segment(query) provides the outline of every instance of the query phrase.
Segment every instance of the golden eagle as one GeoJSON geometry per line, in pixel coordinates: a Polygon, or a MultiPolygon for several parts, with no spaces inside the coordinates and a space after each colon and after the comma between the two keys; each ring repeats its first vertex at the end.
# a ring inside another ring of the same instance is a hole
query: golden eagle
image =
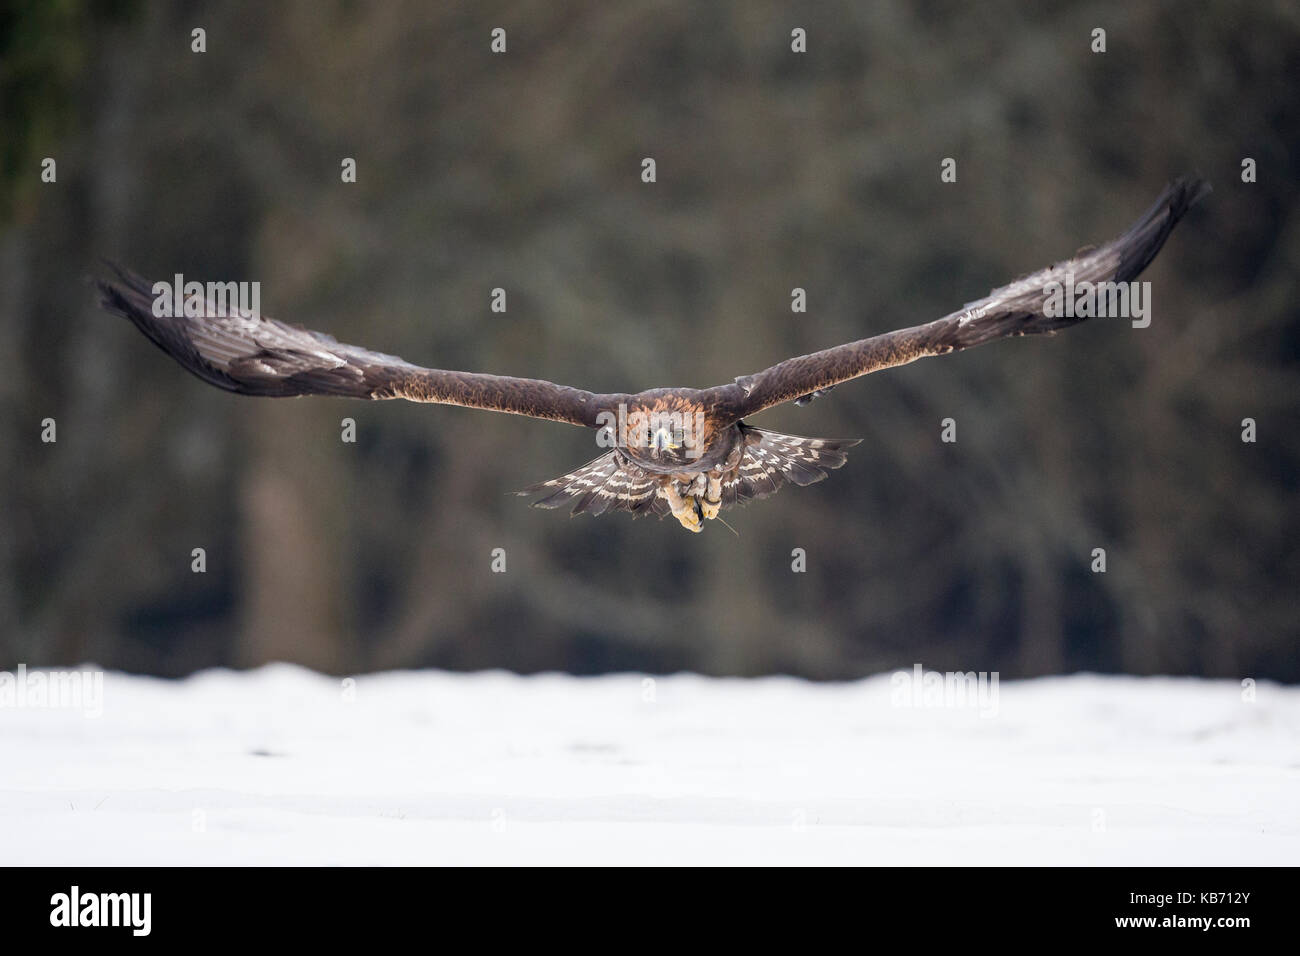
{"type": "Polygon", "coordinates": [[[1072,309],[1060,291],[1131,283],[1155,257],[1178,220],[1210,189],[1201,179],[1176,180],[1129,230],[1113,241],[1014,282],[942,319],[785,360],[763,371],[709,389],[657,388],[633,394],[599,394],[542,380],[423,368],[392,356],[341,343],[326,334],[292,326],[196,293],[183,309],[155,308],[161,297],[152,283],[114,265],[119,281],[97,281],[105,309],[130,320],[148,338],[196,376],[223,389],[245,395],[275,397],[321,394],[374,400],[394,398],[471,407],[568,423],[596,430],[598,442],[611,449],[569,474],[532,486],[519,494],[543,496],[533,504],[549,509],[573,503],[573,513],[673,514],[689,531],[697,532],[725,506],[769,496],[787,482],[808,486],[842,465],[856,440],[819,439],[780,434],[750,426],[744,419],[783,402],[805,404],[843,382],[879,370],[1013,336],[1049,333],[1088,319],[1096,309],[1072,309]]]}

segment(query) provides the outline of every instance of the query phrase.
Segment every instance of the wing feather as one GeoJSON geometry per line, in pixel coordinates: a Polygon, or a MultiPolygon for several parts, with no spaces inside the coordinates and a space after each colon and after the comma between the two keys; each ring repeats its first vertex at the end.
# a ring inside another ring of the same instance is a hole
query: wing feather
{"type": "Polygon", "coordinates": [[[96,281],[106,310],[130,320],[151,341],[200,379],[228,391],[251,396],[278,397],[318,394],[373,400],[394,399],[457,405],[595,427],[600,411],[615,408],[628,396],[596,394],[543,380],[424,368],[397,357],[342,343],[331,336],[271,319],[206,303],[200,317],[155,316],[153,284],[133,273],[112,265],[119,281],[96,281]]]}
{"type": "Polygon", "coordinates": [[[1157,254],[1175,225],[1193,204],[1210,190],[1203,180],[1187,178],[1170,184],[1151,208],[1126,233],[1110,243],[996,289],[990,295],[946,317],[927,324],[888,333],[787,360],[758,373],[737,379],[733,385],[712,389],[733,421],[788,401],[807,402],[840,383],[879,370],[909,363],[924,357],[961,350],[1009,336],[1050,333],[1086,319],[1073,316],[1045,316],[1044,309],[1048,296],[1045,286],[1072,273],[1075,283],[1104,281],[1127,282],[1139,275],[1157,254]]]}

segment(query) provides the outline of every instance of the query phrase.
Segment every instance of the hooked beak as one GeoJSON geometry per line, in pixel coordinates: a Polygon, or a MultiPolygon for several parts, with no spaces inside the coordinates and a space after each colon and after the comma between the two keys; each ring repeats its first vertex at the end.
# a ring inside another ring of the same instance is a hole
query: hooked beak
{"type": "Polygon", "coordinates": [[[656,430],[652,435],[651,446],[652,454],[658,456],[663,450],[678,450],[681,446],[673,443],[671,433],[666,429],[661,428],[656,430]]]}

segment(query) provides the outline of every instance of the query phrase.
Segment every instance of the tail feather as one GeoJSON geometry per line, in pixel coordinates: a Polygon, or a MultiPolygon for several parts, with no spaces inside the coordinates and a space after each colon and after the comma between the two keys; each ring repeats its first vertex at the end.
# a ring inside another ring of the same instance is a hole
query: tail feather
{"type": "Polygon", "coordinates": [[[746,449],[736,476],[723,484],[723,504],[742,504],[751,500],[765,498],[776,492],[787,482],[800,486],[805,486],[823,480],[829,471],[841,467],[847,460],[847,449],[859,444],[861,440],[812,438],[779,433],[744,425],[746,449]]]}
{"type": "Polygon", "coordinates": [[[534,507],[553,509],[573,504],[572,515],[587,513],[597,516],[606,512],[626,511],[636,516],[651,513],[666,514],[667,504],[657,496],[657,485],[654,480],[624,458],[617,450],[613,450],[562,476],[530,486],[517,493],[522,496],[540,494],[544,496],[532,503],[534,507]]]}
{"type": "MultiPolygon", "coordinates": [[[[829,471],[841,467],[847,460],[846,451],[861,440],[811,438],[768,431],[741,424],[746,447],[735,477],[722,483],[722,502],[725,507],[771,496],[787,483],[804,486],[823,480],[829,471]]],[[[660,477],[645,472],[615,449],[560,477],[532,485],[516,494],[542,496],[533,502],[534,507],[552,509],[572,505],[572,514],[627,512],[635,516],[654,514],[662,517],[670,512],[667,500],[659,495],[660,477]]]]}

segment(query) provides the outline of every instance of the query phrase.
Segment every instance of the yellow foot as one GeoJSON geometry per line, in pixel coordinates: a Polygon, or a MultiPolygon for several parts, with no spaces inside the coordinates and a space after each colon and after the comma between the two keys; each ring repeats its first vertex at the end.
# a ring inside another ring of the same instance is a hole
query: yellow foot
{"type": "Polygon", "coordinates": [[[695,507],[694,499],[687,499],[689,506],[673,514],[685,529],[694,533],[700,533],[703,529],[702,521],[695,507]]]}
{"type": "Polygon", "coordinates": [[[702,532],[702,522],[695,498],[680,495],[672,485],[668,484],[665,488],[665,492],[671,512],[686,529],[694,533],[702,532]]]}
{"type": "Polygon", "coordinates": [[[720,476],[709,474],[705,495],[699,502],[703,518],[711,520],[717,517],[721,509],[722,486],[720,476]]]}

